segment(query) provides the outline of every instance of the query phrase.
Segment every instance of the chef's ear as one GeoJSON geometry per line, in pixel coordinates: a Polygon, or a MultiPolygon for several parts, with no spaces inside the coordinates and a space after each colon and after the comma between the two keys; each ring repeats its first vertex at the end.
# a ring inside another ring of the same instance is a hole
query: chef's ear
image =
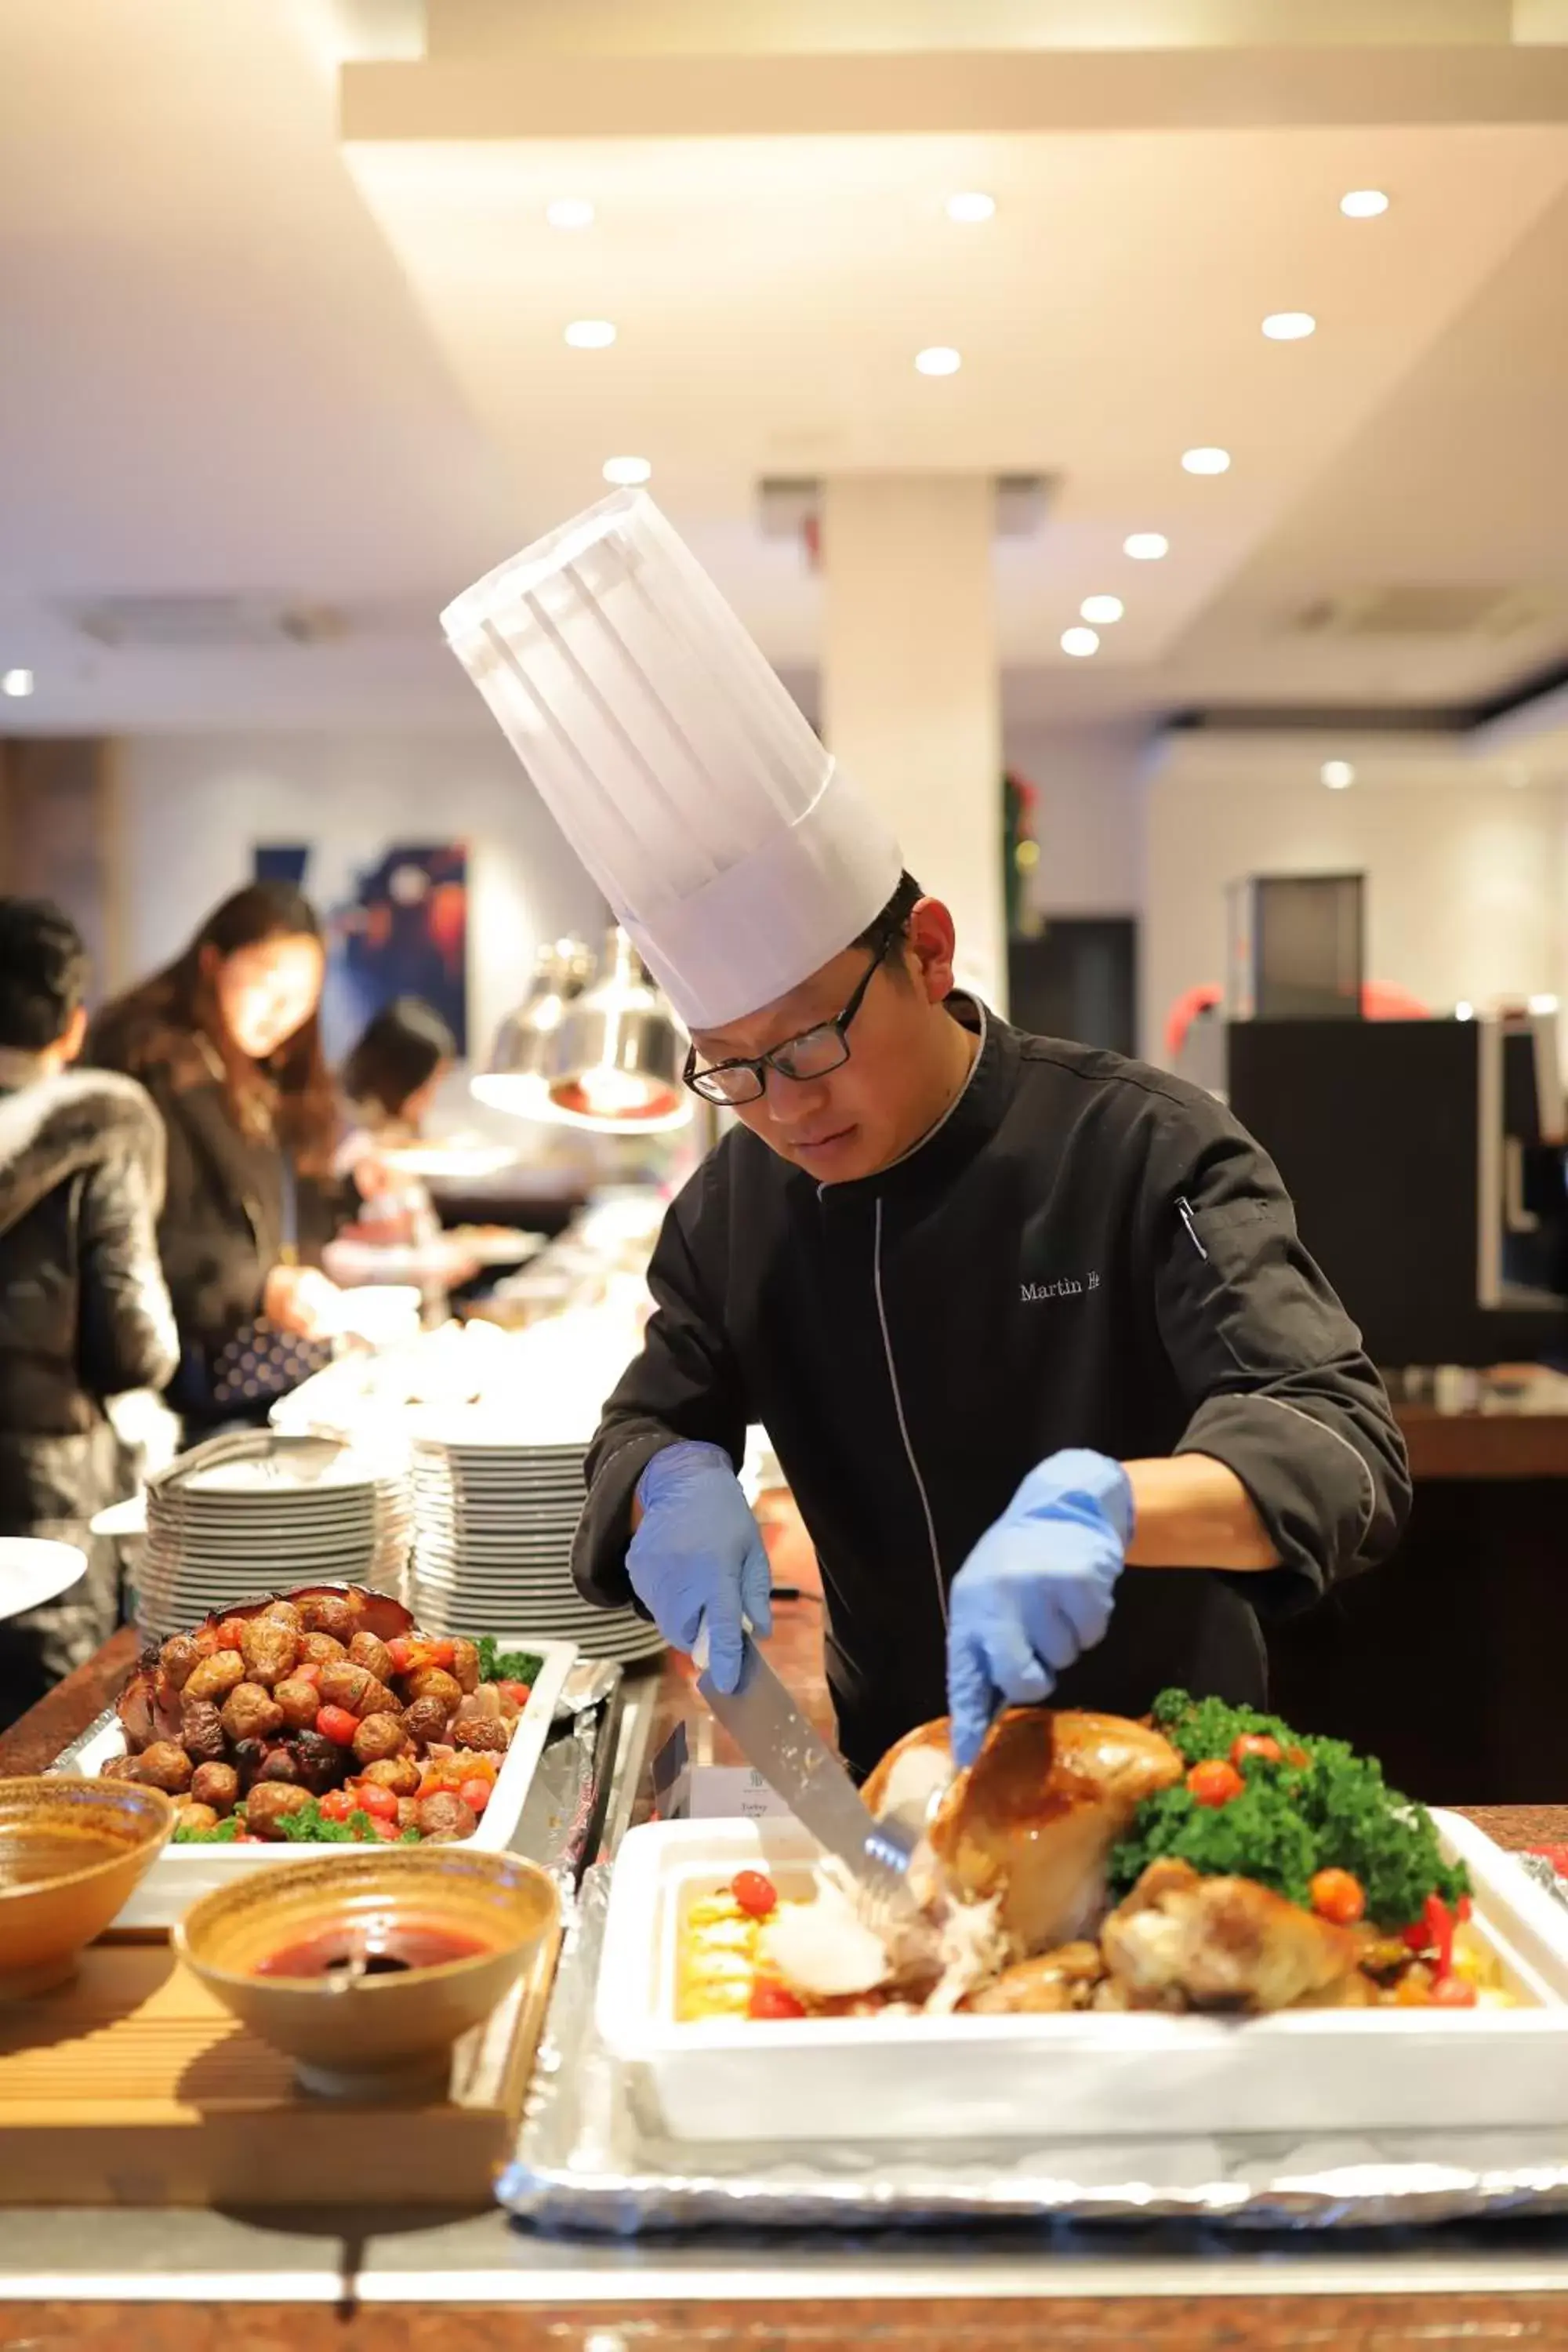
{"type": "Polygon", "coordinates": [[[937,1003],[947,998],[954,984],[955,925],[947,905],[935,897],[921,897],[908,918],[905,966],[919,982],[929,1003],[937,1003]]]}

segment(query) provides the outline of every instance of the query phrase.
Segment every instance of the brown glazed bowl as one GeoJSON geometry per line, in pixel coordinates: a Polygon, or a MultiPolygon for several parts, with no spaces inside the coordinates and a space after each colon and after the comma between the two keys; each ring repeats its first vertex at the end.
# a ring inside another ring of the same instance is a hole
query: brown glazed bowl
{"type": "Polygon", "coordinates": [[[320,2094],[394,2097],[447,2078],[451,2044],[489,2015],[556,1925],[559,1896],[546,1874],[515,1855],[433,1844],[344,1853],[247,1874],[198,1900],[174,1929],[174,1949],[221,2003],[261,2038],[294,2060],[300,2082],[320,2094]],[[258,1973],[258,1967],[303,1953],[325,1973],[258,1973]],[[424,1960],[419,1947],[455,1939],[461,1956],[424,1960]],[[380,1965],[360,1966],[368,1952],[380,1965]]]}
{"type": "Polygon", "coordinates": [[[0,1779],[0,2000],[51,1990],[74,1975],[81,1950],[110,1925],[164,1845],[175,1823],[175,1806],[163,1791],[121,1780],[61,1775],[0,1779]]]}

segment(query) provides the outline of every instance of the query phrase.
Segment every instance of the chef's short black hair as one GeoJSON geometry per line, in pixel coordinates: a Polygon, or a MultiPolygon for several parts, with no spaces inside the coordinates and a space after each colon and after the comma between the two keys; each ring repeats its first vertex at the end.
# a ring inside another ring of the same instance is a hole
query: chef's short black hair
{"type": "Polygon", "coordinates": [[[893,895],[874,920],[851,944],[858,947],[876,948],[891,940],[907,940],[910,918],[916,906],[925,894],[919,881],[907,869],[902,872],[893,895]]]}
{"type": "Polygon", "coordinates": [[[0,896],[0,1048],[37,1054],[57,1043],[85,1000],[89,971],[88,950],[77,926],[58,904],[46,899],[0,896]]]}

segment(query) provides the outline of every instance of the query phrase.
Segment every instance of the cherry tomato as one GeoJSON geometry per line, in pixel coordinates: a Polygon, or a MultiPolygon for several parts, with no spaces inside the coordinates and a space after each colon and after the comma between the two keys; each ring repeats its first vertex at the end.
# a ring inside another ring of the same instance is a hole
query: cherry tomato
{"type": "Polygon", "coordinates": [[[242,1621],[231,1620],[220,1623],[216,1630],[216,1647],[238,1651],[243,1647],[244,1627],[242,1621]]]}
{"type": "MultiPolygon", "coordinates": [[[[757,2019],[781,2019],[804,2017],[807,2013],[804,2004],[795,1994],[775,1979],[759,1977],[753,1984],[748,2002],[748,2015],[757,2019]]],[[[757,1874],[742,1874],[750,1877],[757,1874]]]]}
{"type": "Polygon", "coordinates": [[[400,1834],[395,1818],[388,1819],[376,1815],[372,1815],[372,1825],[375,1838],[382,1843],[396,1842],[400,1834]]]}
{"type": "Polygon", "coordinates": [[[477,1813],[482,1812],[488,1804],[493,1785],[481,1776],[464,1780],[457,1790],[460,1800],[477,1813]]]}
{"type": "Polygon", "coordinates": [[[328,1791],[320,1801],[320,1811],[324,1819],[336,1822],[346,1822],[350,1813],[354,1808],[354,1800],[347,1789],[335,1789],[328,1791]]]}
{"type": "Polygon", "coordinates": [[[1186,1775],[1186,1787],[1197,1804],[1215,1808],[1225,1805],[1243,1791],[1246,1785],[1240,1774],[1232,1764],[1222,1759],[1208,1759],[1194,1765],[1186,1775]]]}
{"type": "Polygon", "coordinates": [[[1310,1758],[1306,1750],[1297,1745],[1286,1749],[1284,1760],[1297,1769],[1305,1769],[1310,1764],[1310,1758]]]}
{"type": "Polygon", "coordinates": [[[776,1907],[778,1895],[771,1881],[762,1873],[748,1869],[738,1873],[731,1884],[731,1891],[738,1906],[752,1917],[763,1918],[776,1907]]]}
{"type": "Polygon", "coordinates": [[[355,1806],[375,1818],[395,1820],[397,1813],[397,1798],[392,1790],[374,1783],[359,1783],[353,1792],[355,1806]]]}
{"type": "Polygon", "coordinates": [[[395,1638],[387,1643],[388,1654],[394,1673],[405,1674],[409,1669],[414,1654],[413,1645],[407,1638],[400,1636],[395,1638]]]}
{"type": "Polygon", "coordinates": [[[319,1709],[314,1727],[320,1735],[338,1745],[346,1747],[352,1745],[357,1729],[357,1720],[346,1708],[334,1705],[327,1705],[319,1709]]]}
{"type": "Polygon", "coordinates": [[[499,1687],[521,1708],[526,1705],[531,1696],[531,1686],[528,1684],[516,1681],[503,1681],[499,1687]]]}
{"type": "Polygon", "coordinates": [[[319,1686],[321,1670],[318,1664],[307,1661],[299,1664],[289,1670],[289,1680],[307,1682],[313,1686],[319,1686]]]}
{"type": "Polygon", "coordinates": [[[455,1659],[455,1642],[451,1639],[443,1638],[432,1641],[426,1644],[430,1664],[444,1670],[450,1670],[455,1659]]]}
{"type": "Polygon", "coordinates": [[[1365,1892],[1352,1874],[1340,1868],[1329,1867],[1315,1873],[1309,1883],[1312,1908],[1322,1917],[1333,1924],[1346,1927],[1362,1918],[1365,1910],[1365,1892]]]}
{"type": "Polygon", "coordinates": [[[1278,1742],[1269,1735],[1243,1734],[1234,1741],[1230,1753],[1230,1761],[1238,1771],[1245,1761],[1250,1759],[1269,1762],[1281,1761],[1282,1751],[1278,1742]]]}
{"type": "Polygon", "coordinates": [[[1431,2000],[1434,2005],[1459,2008],[1473,2007],[1477,2002],[1477,1988],[1467,1979],[1454,1973],[1447,1973],[1438,1978],[1431,1988],[1431,2000]]]}

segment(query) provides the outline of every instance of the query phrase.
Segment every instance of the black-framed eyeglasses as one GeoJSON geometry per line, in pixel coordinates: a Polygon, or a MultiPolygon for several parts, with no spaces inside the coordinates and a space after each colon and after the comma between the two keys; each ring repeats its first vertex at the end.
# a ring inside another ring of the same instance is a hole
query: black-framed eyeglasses
{"type": "Polygon", "coordinates": [[[760,1098],[765,1092],[767,1070],[800,1082],[819,1079],[844,1065],[851,1055],[847,1034],[875,974],[899,935],[896,929],[888,931],[875,947],[871,961],[839,1014],[781,1043],[764,1054],[752,1058],[732,1058],[698,1070],[695,1045],[689,1048],[682,1077],[686,1086],[704,1098],[730,1108],[760,1098]]]}

